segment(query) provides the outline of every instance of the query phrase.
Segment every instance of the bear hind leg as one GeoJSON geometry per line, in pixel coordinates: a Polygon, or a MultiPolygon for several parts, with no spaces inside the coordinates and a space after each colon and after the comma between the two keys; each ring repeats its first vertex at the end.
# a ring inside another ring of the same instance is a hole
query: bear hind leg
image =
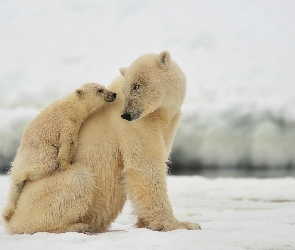
{"type": "Polygon", "coordinates": [[[80,232],[89,231],[89,225],[85,224],[91,222],[91,218],[88,216],[93,200],[95,185],[93,174],[82,166],[74,164],[71,168],[48,177],[32,182],[28,182],[25,186],[21,194],[13,216],[6,226],[8,233],[13,234],[20,234],[24,233],[31,234],[38,232],[51,232],[60,233],[70,231],[80,232]]]}

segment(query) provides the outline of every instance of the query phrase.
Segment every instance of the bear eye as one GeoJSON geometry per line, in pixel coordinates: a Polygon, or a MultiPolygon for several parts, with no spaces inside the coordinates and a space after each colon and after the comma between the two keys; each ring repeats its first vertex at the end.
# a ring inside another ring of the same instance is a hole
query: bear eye
{"type": "Polygon", "coordinates": [[[103,89],[99,89],[98,88],[97,93],[102,93],[103,91],[103,89]]]}
{"type": "Polygon", "coordinates": [[[138,84],[134,84],[136,85],[133,85],[132,89],[134,90],[138,90],[140,86],[138,84]]]}

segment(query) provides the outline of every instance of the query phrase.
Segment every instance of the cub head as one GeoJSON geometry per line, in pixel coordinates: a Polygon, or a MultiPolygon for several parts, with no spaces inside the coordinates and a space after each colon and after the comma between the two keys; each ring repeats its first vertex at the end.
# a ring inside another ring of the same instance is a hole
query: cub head
{"type": "Polygon", "coordinates": [[[113,102],[116,98],[116,93],[112,92],[108,90],[103,86],[99,84],[95,83],[86,83],[79,88],[75,91],[77,98],[81,101],[83,101],[86,106],[89,110],[102,106],[105,102],[113,102]]]}
{"type": "Polygon", "coordinates": [[[169,52],[165,51],[159,54],[149,54],[141,56],[131,64],[129,68],[120,68],[120,73],[125,79],[122,90],[125,97],[124,108],[121,117],[126,120],[131,121],[141,118],[161,107],[164,103],[166,94],[169,88],[167,85],[171,79],[171,75],[170,68],[171,60],[169,52]]]}

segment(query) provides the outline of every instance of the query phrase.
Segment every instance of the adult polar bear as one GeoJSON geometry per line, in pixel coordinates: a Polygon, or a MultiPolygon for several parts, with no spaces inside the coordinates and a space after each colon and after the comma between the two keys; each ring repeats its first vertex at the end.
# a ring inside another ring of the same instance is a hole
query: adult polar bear
{"type": "Polygon", "coordinates": [[[182,228],[192,230],[201,228],[196,223],[180,222],[174,217],[171,205],[167,194],[166,175],[168,159],[181,112],[180,108],[185,96],[186,86],[186,80],[183,73],[176,63],[171,60],[169,52],[164,51],[159,54],[150,54],[144,55],[135,60],[128,69],[121,67],[120,72],[124,77],[117,78],[107,89],[117,93],[117,100],[111,105],[106,106],[90,116],[82,126],[79,137],[79,143],[74,158],[74,165],[69,169],[55,174],[40,180],[28,182],[21,193],[15,213],[6,226],[9,233],[60,232],[75,231],[82,232],[86,231],[93,233],[106,231],[112,222],[122,210],[128,194],[133,204],[135,213],[138,219],[136,226],[166,231],[182,228]]]}

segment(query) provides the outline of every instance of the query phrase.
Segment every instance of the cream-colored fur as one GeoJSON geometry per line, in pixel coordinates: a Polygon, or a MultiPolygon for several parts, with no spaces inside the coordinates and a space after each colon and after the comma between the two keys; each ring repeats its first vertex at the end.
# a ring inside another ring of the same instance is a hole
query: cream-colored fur
{"type": "Polygon", "coordinates": [[[77,144],[79,131],[82,123],[93,110],[103,106],[107,102],[111,102],[116,98],[116,94],[104,88],[104,86],[94,83],[88,83],[83,85],[73,93],[68,95],[61,99],[53,103],[46,108],[33,120],[24,133],[20,146],[17,151],[17,154],[12,164],[11,175],[10,174],[11,182],[8,203],[3,213],[3,217],[5,221],[9,221],[14,212],[17,201],[21,191],[26,181],[31,181],[43,178],[50,175],[54,172],[58,171],[65,170],[71,165],[73,154],[77,144]]]}
{"type": "Polygon", "coordinates": [[[112,222],[122,210],[128,193],[134,207],[134,211],[138,218],[136,226],[165,231],[181,228],[190,230],[199,229],[198,223],[180,222],[174,217],[171,205],[167,195],[166,174],[167,168],[166,164],[168,160],[175,133],[181,114],[180,108],[185,95],[186,86],[186,80],[183,73],[176,63],[171,60],[168,51],[160,54],[148,54],[142,56],[132,63],[129,68],[120,70],[123,76],[114,80],[109,89],[117,93],[117,101],[109,106],[103,106],[99,111],[90,115],[83,124],[79,136],[79,143],[74,158],[74,165],[65,171],[52,175],[46,178],[28,182],[22,192],[15,213],[6,225],[9,233],[32,233],[40,231],[54,232],[77,231],[87,231],[93,233],[106,231],[112,222]]]}

